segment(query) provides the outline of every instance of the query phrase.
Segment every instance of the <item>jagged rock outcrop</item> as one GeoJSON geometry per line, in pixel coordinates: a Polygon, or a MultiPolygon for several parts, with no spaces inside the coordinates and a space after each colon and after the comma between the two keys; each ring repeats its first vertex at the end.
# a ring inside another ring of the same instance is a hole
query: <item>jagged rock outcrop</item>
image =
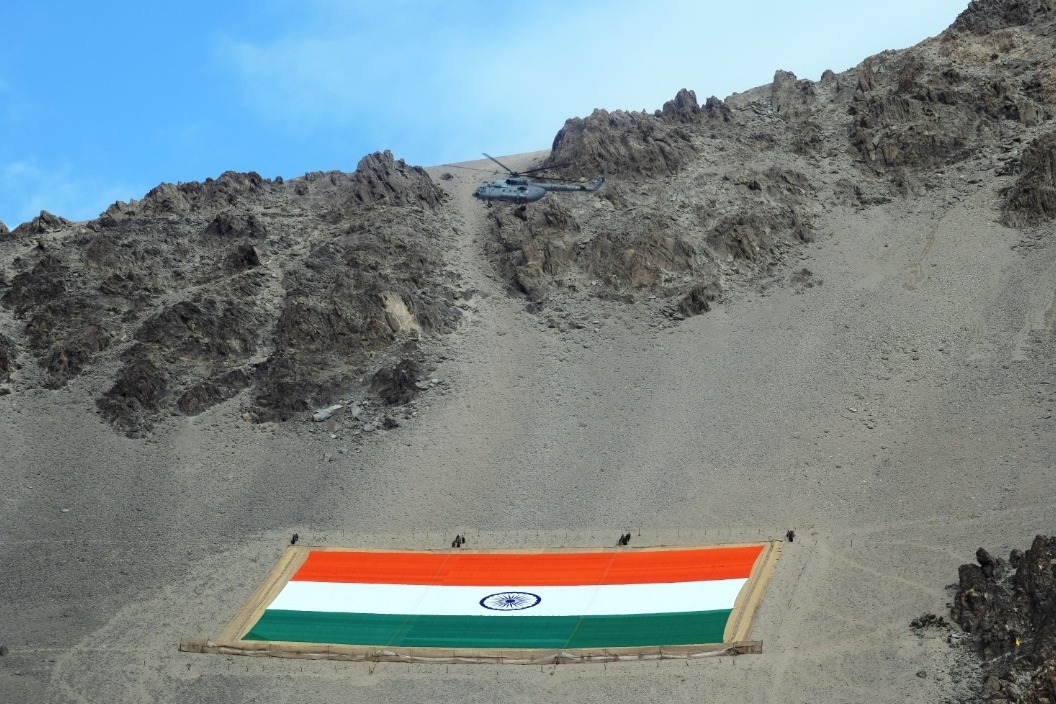
{"type": "Polygon", "coordinates": [[[980,103],[974,96],[960,96],[965,88],[961,74],[953,68],[936,75],[934,69],[915,56],[907,54],[883,62],[884,74],[877,74],[878,59],[864,63],[859,78],[859,85],[849,110],[854,119],[852,142],[864,158],[867,165],[879,168],[933,168],[960,161],[968,157],[973,147],[981,140],[994,138],[995,123],[986,117],[1005,117],[992,101],[983,100],[984,107],[981,111],[964,102],[980,103]]]}
{"type": "Polygon", "coordinates": [[[699,284],[690,289],[678,304],[678,312],[685,317],[691,317],[711,310],[711,304],[719,299],[721,295],[721,290],[715,282],[707,284],[699,284]]]}
{"type": "MultiPolygon", "coordinates": [[[[640,297],[663,298],[668,314],[682,317],[706,312],[726,288],[726,276],[766,275],[788,247],[813,240],[812,218],[807,210],[817,194],[809,176],[792,168],[746,166],[779,147],[777,123],[761,123],[713,97],[701,108],[693,92],[684,89],[653,114],[596,111],[584,120],[569,120],[559,134],[548,162],[572,162],[581,173],[583,163],[600,164],[616,175],[602,190],[585,197],[557,194],[522,211],[489,213],[490,231],[486,251],[512,290],[527,295],[539,312],[553,295],[632,301],[640,297]]],[[[790,106],[786,117],[806,124],[790,106]]],[[[787,73],[793,91],[805,90],[787,73]]]]}
{"type": "Polygon", "coordinates": [[[251,385],[253,379],[244,369],[234,369],[193,384],[182,393],[176,402],[176,407],[181,414],[189,416],[197,415],[214,406],[233,397],[251,385]]]}
{"type": "Polygon", "coordinates": [[[176,184],[161,184],[150,191],[140,203],[116,204],[105,212],[114,215],[123,214],[134,215],[137,207],[142,214],[165,215],[214,210],[224,210],[257,202],[264,196],[275,191],[275,184],[254,172],[242,172],[227,171],[216,179],[209,178],[202,182],[191,182],[176,184]]]}
{"type": "Polygon", "coordinates": [[[30,235],[42,234],[58,230],[70,224],[70,221],[42,209],[39,215],[31,220],[16,227],[10,234],[15,237],[30,235]]]}
{"type": "Polygon", "coordinates": [[[679,90],[674,99],[666,102],[654,115],[670,123],[695,124],[707,119],[720,119],[727,123],[733,119],[733,113],[724,102],[713,96],[708,98],[703,108],[699,105],[694,91],[683,88],[679,90]]]}
{"type": "Polygon", "coordinates": [[[971,3],[950,28],[935,39],[901,52],[885,52],[866,60],[859,68],[857,86],[849,111],[855,121],[851,129],[851,141],[871,167],[883,170],[934,168],[963,161],[1001,140],[1006,133],[1051,119],[1056,98],[1056,78],[1049,63],[1040,58],[1053,53],[1049,36],[1055,19],[1052,2],[1040,0],[981,0],[971,3]]]}
{"type": "Polygon", "coordinates": [[[660,288],[675,278],[680,278],[704,264],[693,245],[671,228],[658,227],[649,231],[639,232],[606,229],[596,235],[582,251],[582,265],[588,273],[616,290],[626,290],[639,293],[660,288]]]}
{"type": "Polygon", "coordinates": [[[733,213],[722,219],[707,235],[707,242],[717,256],[730,260],[763,261],[768,262],[773,260],[778,237],[789,233],[797,239],[804,242],[812,241],[812,235],[808,225],[801,220],[801,216],[794,209],[761,211],[753,209],[733,213]]]}
{"type": "Polygon", "coordinates": [[[399,405],[406,404],[418,395],[417,380],[419,372],[417,363],[412,359],[404,359],[391,368],[387,367],[378,370],[373,376],[371,382],[371,388],[386,405],[399,405]]]}
{"type": "Polygon", "coordinates": [[[784,119],[792,119],[809,113],[816,99],[815,83],[809,80],[799,80],[794,73],[781,70],[777,70],[771,88],[771,104],[774,111],[784,119]]]}
{"type": "Polygon", "coordinates": [[[11,310],[16,320],[22,321],[23,342],[37,356],[41,367],[49,375],[43,384],[48,388],[59,388],[85,368],[97,353],[107,348],[114,335],[105,321],[99,302],[72,286],[75,272],[65,261],[61,252],[53,253],[49,252],[42,255],[32,267],[17,274],[0,301],[0,306],[11,310]]]}
{"type": "Polygon", "coordinates": [[[220,299],[207,297],[196,300],[185,300],[164,308],[143,322],[134,335],[135,340],[156,350],[159,357],[172,364],[182,360],[193,360],[215,363],[253,356],[260,345],[261,329],[265,322],[262,315],[238,299],[220,299]]]}
{"type": "Polygon", "coordinates": [[[0,335],[0,383],[7,382],[10,378],[11,372],[15,369],[15,365],[17,357],[17,349],[12,341],[3,335],[0,335]]]}
{"type": "Polygon", "coordinates": [[[442,194],[425,172],[383,152],[364,157],[355,173],[318,172],[287,181],[231,171],[203,182],[158,185],[140,200],[113,204],[98,219],[78,225],[44,213],[19,231],[48,236],[15,260],[13,275],[0,290],[0,315],[7,315],[17,335],[3,346],[3,379],[11,374],[16,347],[36,361],[20,372],[20,384],[58,388],[91,370],[115,370],[100,378],[97,405],[101,416],[126,435],[143,435],[168,413],[194,415],[245,392],[249,415],[256,420],[284,419],[367,386],[369,376],[392,355],[412,357],[403,344],[419,336],[450,331],[459,317],[442,242],[451,229],[440,209],[442,194]]]}
{"type": "Polygon", "coordinates": [[[267,226],[260,217],[253,213],[240,213],[225,211],[217,214],[206,228],[203,234],[207,237],[262,239],[267,236],[267,226]]]}
{"type": "Polygon", "coordinates": [[[570,118],[554,138],[549,163],[573,165],[577,173],[599,173],[603,171],[619,175],[652,177],[677,173],[685,163],[699,153],[700,145],[695,141],[691,127],[703,124],[721,125],[732,121],[732,111],[718,98],[709,98],[704,107],[699,107],[694,91],[682,89],[675,97],[652,115],[635,112],[596,110],[586,118],[570,118]]]}
{"type": "Polygon", "coordinates": [[[154,428],[163,407],[171,398],[173,380],[167,370],[152,359],[147,348],[142,345],[135,345],[124,355],[126,363],[118,374],[112,387],[97,400],[96,404],[102,416],[117,428],[131,437],[141,437],[154,428]]]}
{"type": "Polygon", "coordinates": [[[351,178],[352,197],[361,203],[395,205],[416,205],[423,204],[433,209],[439,205],[443,192],[432,181],[421,167],[408,165],[402,160],[394,160],[392,153],[387,150],[366,155],[359,163],[355,172],[351,178]]]}
{"type": "Polygon", "coordinates": [[[1002,207],[1003,223],[1014,227],[1035,225],[1052,220],[1056,215],[1056,133],[1048,133],[1033,141],[1023,152],[1016,169],[1020,174],[1015,183],[1004,192],[1004,201],[1002,207]]]}
{"type": "Polygon", "coordinates": [[[516,213],[504,210],[492,210],[489,214],[490,235],[485,245],[485,251],[502,276],[516,290],[534,300],[541,300],[554,283],[566,270],[568,264],[577,256],[574,239],[576,224],[561,200],[548,198],[518,217],[516,213]]]}
{"type": "Polygon", "coordinates": [[[329,240],[312,250],[299,264],[288,268],[283,285],[287,292],[271,333],[274,360],[257,368],[258,387],[254,396],[254,412],[261,419],[282,418],[328,404],[340,397],[349,380],[362,375],[363,367],[372,354],[396,346],[411,335],[450,332],[460,316],[448,284],[443,277],[444,261],[439,243],[428,239],[421,222],[409,221],[406,213],[377,213],[357,227],[357,231],[329,240]],[[335,355],[350,360],[359,372],[350,375],[332,361],[335,355]]]}
{"type": "Polygon", "coordinates": [[[1027,551],[1013,550],[1007,560],[992,556],[983,548],[978,549],[976,564],[963,564],[959,570],[959,586],[951,612],[954,618],[972,637],[972,641],[987,665],[986,690],[1011,702],[1051,702],[1056,668],[1056,575],[1052,567],[1056,562],[1056,538],[1038,535],[1027,551]],[[1025,678],[1030,682],[1025,687],[1021,685],[1025,678]]]}
{"type": "Polygon", "coordinates": [[[674,125],[653,115],[596,109],[589,117],[568,119],[553,141],[551,156],[552,163],[571,164],[586,172],[626,175],[654,176],[677,173],[694,149],[691,136],[682,126],[674,125]]]}
{"type": "Polygon", "coordinates": [[[1051,14],[1056,6],[1051,0],[971,0],[966,8],[956,19],[952,26],[952,29],[981,34],[1017,26],[1025,25],[1051,14]]]}

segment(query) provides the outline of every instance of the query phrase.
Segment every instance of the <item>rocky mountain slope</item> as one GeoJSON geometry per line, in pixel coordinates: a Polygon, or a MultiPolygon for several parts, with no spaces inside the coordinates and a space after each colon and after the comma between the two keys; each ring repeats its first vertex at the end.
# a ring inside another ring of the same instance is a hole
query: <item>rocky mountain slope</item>
{"type": "MultiPolygon", "coordinates": [[[[559,328],[584,301],[655,302],[661,313],[676,320],[707,311],[728,291],[754,286],[820,284],[808,269],[795,269],[797,246],[813,240],[816,215],[839,205],[861,208],[944,188],[965,163],[1019,177],[1004,193],[1003,220],[1011,226],[1035,226],[1056,216],[1052,119],[1056,105],[1052,10],[1047,2],[972,2],[945,33],[908,50],[884,52],[843,73],[826,72],[817,83],[778,70],[771,85],[700,105],[694,92],[685,89],[653,114],[598,110],[586,118],[570,118],[556,136],[547,163],[569,165],[556,171],[572,178],[607,172],[612,182],[592,198],[550,198],[527,209],[493,208],[484,250],[512,291],[559,328]]],[[[0,237],[0,373],[8,391],[35,386],[56,389],[87,373],[95,382],[99,415],[122,433],[141,435],[168,413],[191,415],[238,395],[247,420],[285,419],[366,392],[375,373],[390,374],[398,362],[422,363],[421,338],[457,329],[459,281],[443,244],[454,228],[441,185],[387,153],[366,156],[354,173],[317,173],[285,182],[229,172],[205,183],[161,184],[139,201],[116,203],[96,220],[76,224],[46,212],[0,237]]]]}
{"type": "Polygon", "coordinates": [[[46,213],[4,235],[3,312],[0,368],[17,390],[37,385],[59,390],[74,378],[88,373],[96,383],[100,416],[128,435],[147,433],[167,413],[192,415],[245,392],[244,411],[249,419],[268,420],[304,413],[364,387],[381,368],[416,359],[419,335],[451,332],[457,323],[457,274],[445,268],[442,245],[451,228],[441,212],[443,194],[420,168],[409,166],[386,152],[366,156],[354,173],[316,173],[288,182],[229,172],[203,183],[161,184],[139,201],[115,204],[94,221],[74,224],[46,213]]]}
{"type": "Polygon", "coordinates": [[[525,215],[501,210],[492,215],[492,258],[514,287],[535,300],[554,290],[591,290],[593,294],[631,302],[643,294],[664,297],[672,317],[701,313],[726,290],[750,281],[789,280],[789,272],[778,273],[798,244],[813,241],[813,224],[819,212],[845,205],[861,208],[945,188],[960,166],[981,164],[986,171],[1021,175],[1004,195],[1003,216],[1008,225],[1037,225],[1053,218],[1052,120],[1056,98],[1052,7],[1046,2],[973,2],[943,34],[908,50],[884,52],[839,75],[828,70],[816,83],[779,70],[771,84],[722,100],[711,96],[701,107],[694,93],[685,89],[653,114],[598,110],[586,118],[571,118],[556,136],[548,164],[572,164],[564,174],[608,172],[618,179],[592,203],[553,200],[525,215]]]}
{"type": "MultiPolygon", "coordinates": [[[[964,559],[949,543],[1048,530],[1054,333],[1052,221],[1056,214],[1056,5],[1046,0],[973,0],[946,31],[909,49],[885,52],[814,82],[778,70],[772,83],[721,99],[683,90],[652,114],[605,109],[566,122],[542,160],[570,180],[608,174],[609,183],[595,194],[554,194],[526,208],[481,205],[469,196],[478,174],[447,165],[423,170],[383,152],[365,156],[353,173],[312,173],[286,180],[229,172],[201,183],[166,184],[83,223],[48,213],[0,234],[0,397],[7,484],[0,565],[15,563],[18,578],[0,585],[0,639],[32,679],[0,670],[0,691],[49,692],[62,701],[107,685],[131,698],[201,697],[199,675],[229,701],[312,677],[322,690],[345,692],[346,681],[328,671],[258,670],[238,680],[227,663],[169,662],[171,643],[136,641],[135,619],[159,620],[193,636],[238,606],[202,564],[260,569],[272,557],[260,546],[295,529],[322,542],[353,541],[393,524],[402,544],[420,546],[426,530],[491,528],[490,545],[511,543],[507,531],[542,526],[524,545],[573,543],[564,529],[642,520],[657,542],[749,540],[799,529],[766,602],[767,655],[734,671],[706,671],[727,700],[743,699],[742,680],[777,701],[931,700],[941,690],[949,701],[1044,701],[1054,680],[1051,648],[1017,659],[1010,628],[1044,643],[1049,634],[1051,539],[1004,563],[983,552],[950,602],[986,672],[953,683],[909,662],[948,663],[948,641],[926,635],[913,641],[902,604],[933,603],[935,574],[964,559]],[[339,404],[322,433],[301,433],[314,411],[339,404]],[[83,443],[66,448],[56,437],[68,422],[83,443]],[[431,375],[444,362],[463,390],[431,375]],[[88,642],[126,645],[103,653],[88,642]]],[[[600,673],[537,689],[547,701],[558,691],[628,697],[638,682],[674,702],[709,696],[653,665],[598,688],[600,673]]],[[[420,698],[498,701],[497,675],[417,673],[359,682],[378,689],[396,682],[420,698]]]]}

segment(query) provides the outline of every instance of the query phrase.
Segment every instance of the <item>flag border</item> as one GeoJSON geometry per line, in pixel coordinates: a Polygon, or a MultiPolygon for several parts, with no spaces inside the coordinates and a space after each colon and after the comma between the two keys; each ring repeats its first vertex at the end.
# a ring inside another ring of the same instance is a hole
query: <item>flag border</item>
{"type": "Polygon", "coordinates": [[[274,641],[247,641],[242,639],[260,618],[268,606],[302,565],[312,551],[337,552],[529,554],[612,552],[613,548],[561,548],[400,550],[301,545],[288,546],[276,564],[238,612],[215,639],[183,639],[178,650],[185,652],[238,655],[381,662],[386,661],[446,663],[489,663],[542,664],[576,662],[606,662],[622,660],[701,657],[706,655],[762,653],[762,641],[748,639],[766,588],[776,569],[783,545],[781,540],[700,546],[652,546],[621,549],[628,552],[667,551],[758,546],[763,547],[744,586],[738,595],[724,631],[723,642],[693,645],[549,650],[543,649],[483,649],[416,647],[386,647],[274,641]]]}

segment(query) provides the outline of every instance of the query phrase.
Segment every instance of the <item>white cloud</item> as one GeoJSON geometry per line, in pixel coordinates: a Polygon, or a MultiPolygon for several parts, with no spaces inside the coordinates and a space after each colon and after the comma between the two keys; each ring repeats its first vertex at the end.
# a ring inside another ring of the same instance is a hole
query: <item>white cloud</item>
{"type": "Polygon", "coordinates": [[[54,167],[45,167],[32,160],[22,160],[0,166],[0,218],[10,229],[29,220],[45,210],[72,220],[85,220],[95,218],[116,200],[127,200],[142,194],[142,190],[134,190],[125,184],[109,183],[98,177],[79,176],[70,164],[64,164],[54,167]]]}
{"type": "MultiPolygon", "coordinates": [[[[234,74],[240,93],[257,118],[296,133],[346,129],[349,141],[389,149],[411,159],[427,153],[441,160],[472,157],[482,149],[501,149],[498,142],[546,146],[569,113],[570,101],[561,98],[576,94],[575,84],[589,83],[596,65],[579,65],[561,60],[565,51],[547,52],[547,14],[499,7],[486,13],[449,4],[442,10],[415,2],[388,4],[381,11],[318,2],[311,5],[317,15],[299,14],[301,25],[270,41],[224,38],[217,55],[234,74]]],[[[562,33],[564,45],[582,42],[573,34],[562,33]]]]}
{"type": "MultiPolygon", "coordinates": [[[[820,2],[798,7],[774,0],[720,5],[689,0],[671,0],[643,3],[638,0],[584,0],[574,3],[537,0],[529,5],[502,3],[482,9],[478,4],[416,2],[352,3],[319,0],[279,5],[284,33],[267,39],[227,37],[217,52],[234,76],[239,91],[258,118],[298,133],[347,129],[349,142],[452,158],[451,152],[475,143],[464,159],[481,149],[545,149],[567,117],[587,115],[595,108],[656,110],[682,87],[694,89],[701,100],[712,94],[722,97],[768,82],[779,67],[816,80],[824,68],[844,70],[864,59],[868,52],[854,46],[868,40],[904,42],[889,35],[877,36],[873,13],[896,15],[918,29],[903,29],[918,41],[951,21],[963,0],[935,0],[952,7],[944,21],[924,16],[918,0],[890,0],[898,7],[841,9],[846,3],[820,2]]],[[[941,7],[932,14],[945,17],[941,7]]]]}

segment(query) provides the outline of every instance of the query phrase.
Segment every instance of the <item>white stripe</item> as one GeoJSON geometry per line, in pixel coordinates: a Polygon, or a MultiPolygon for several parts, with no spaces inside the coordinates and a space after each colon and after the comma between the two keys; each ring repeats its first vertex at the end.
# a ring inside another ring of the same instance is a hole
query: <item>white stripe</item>
{"type": "Polygon", "coordinates": [[[710,581],[622,585],[481,587],[342,583],[290,581],[270,605],[269,609],[382,614],[486,616],[568,616],[670,613],[730,609],[746,579],[727,579],[710,581]],[[503,592],[529,593],[541,597],[537,605],[519,610],[489,610],[479,604],[484,597],[503,592]]]}

